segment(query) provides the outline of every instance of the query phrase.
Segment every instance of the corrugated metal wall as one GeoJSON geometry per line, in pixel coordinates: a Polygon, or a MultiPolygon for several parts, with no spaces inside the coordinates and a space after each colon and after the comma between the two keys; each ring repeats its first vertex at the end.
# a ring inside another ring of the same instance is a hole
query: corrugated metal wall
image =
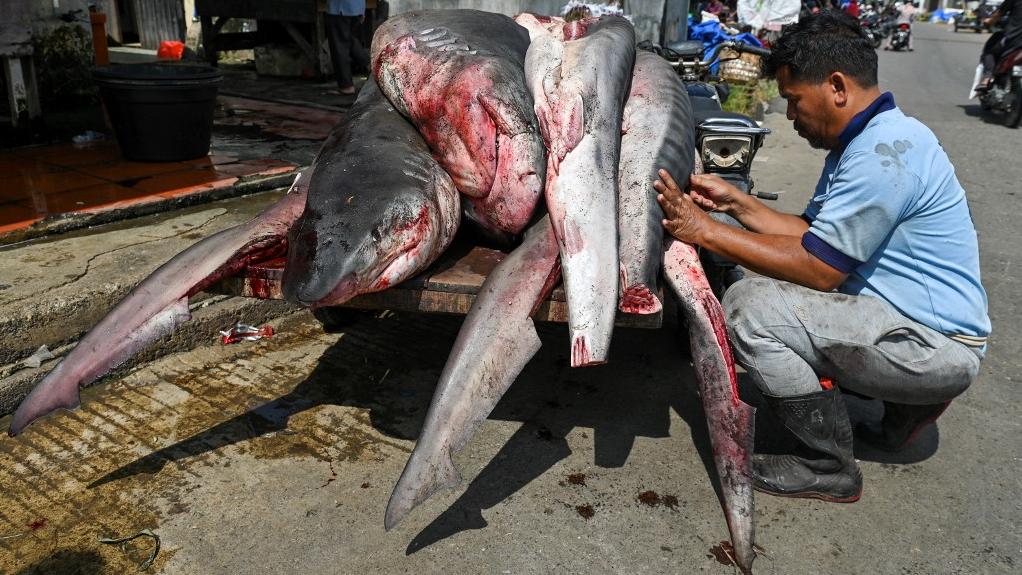
{"type": "Polygon", "coordinates": [[[156,49],[162,41],[185,41],[186,25],[182,0],[135,0],[136,6],[137,23],[142,47],[148,49],[156,49]]]}
{"type": "MultiPolygon", "coordinates": [[[[568,0],[389,0],[391,14],[426,8],[469,8],[514,15],[524,11],[540,14],[559,14],[562,6],[566,4],[568,0]]],[[[664,12],[664,0],[624,0],[623,6],[625,13],[631,15],[636,31],[637,40],[659,40],[661,24],[664,12]]],[[[602,0],[590,0],[597,3],[602,0]]]]}

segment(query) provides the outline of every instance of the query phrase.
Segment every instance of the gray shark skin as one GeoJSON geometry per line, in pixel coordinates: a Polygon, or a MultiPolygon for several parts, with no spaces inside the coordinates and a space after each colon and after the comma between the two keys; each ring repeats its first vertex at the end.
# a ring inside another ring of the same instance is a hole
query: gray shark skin
{"type": "Polygon", "coordinates": [[[635,54],[634,30],[628,21],[617,16],[566,22],[560,19],[521,14],[515,20],[527,28],[533,41],[526,56],[526,80],[535,101],[535,110],[548,151],[545,196],[559,246],[569,313],[572,367],[605,364],[610,345],[618,301],[619,269],[617,215],[618,177],[622,115],[631,80],[635,54]]]}
{"type": "Polygon", "coordinates": [[[383,92],[400,111],[414,123],[459,190],[474,207],[474,212],[493,228],[518,235],[529,222],[542,195],[546,155],[533,110],[532,98],[526,88],[523,65],[529,42],[528,33],[507,16],[472,10],[426,10],[398,14],[381,26],[374,37],[371,50],[374,74],[383,92]]]}
{"type": "Polygon", "coordinates": [[[56,409],[72,409],[80,404],[79,390],[119,365],[141,349],[189,319],[188,298],[217,281],[242,271],[247,264],[288,254],[283,290],[291,300],[311,307],[340,304],[361,293],[382,290],[424,270],[450,245],[460,220],[460,202],[451,180],[433,158],[412,125],[397,113],[372,82],[368,82],[353,107],[322,148],[311,170],[299,176],[286,196],[251,221],[206,238],[170,260],[142,282],[103,318],[27,397],[15,413],[9,433],[16,436],[33,421],[56,409]]]}
{"type": "Polygon", "coordinates": [[[431,155],[428,148],[413,126],[399,114],[370,79],[361,90],[359,97],[323,145],[314,163],[304,214],[290,230],[282,290],[286,299],[311,308],[341,304],[360,294],[384,290],[425,270],[450,245],[460,222],[460,201],[451,179],[431,155]]]}
{"type": "Polygon", "coordinates": [[[694,131],[691,105],[687,91],[676,72],[666,60],[650,52],[637,51],[629,96],[624,109],[619,170],[618,222],[620,259],[621,263],[619,311],[635,314],[652,314],[662,311],[657,285],[663,251],[663,212],[656,199],[658,194],[652,183],[658,179],[658,169],[665,168],[679,181],[686,181],[693,168],[694,154],[694,131]]]}
{"type": "Polygon", "coordinates": [[[736,563],[743,573],[750,573],[755,554],[754,545],[754,495],[751,477],[751,459],[754,438],[755,410],[739,398],[734,361],[722,307],[710,288],[695,248],[689,244],[669,238],[665,244],[664,263],[664,279],[675,295],[688,321],[691,354],[709,431],[712,452],[720,483],[722,504],[732,541],[736,563]]]}
{"type": "Polygon", "coordinates": [[[12,436],[20,434],[29,424],[55,410],[76,408],[80,403],[79,389],[91,383],[125,361],[150,343],[171,332],[190,317],[188,306],[189,297],[221,279],[235,274],[248,264],[283,255],[288,229],[300,215],[305,205],[308,175],[300,174],[285,197],[249,222],[217,233],[189,247],[152,273],[119,302],[32,391],[16,410],[9,431],[12,436]]]}
{"type": "Polygon", "coordinates": [[[412,509],[442,488],[452,488],[460,483],[461,477],[454,464],[451,456],[461,450],[540,347],[541,343],[530,316],[559,281],[558,249],[549,218],[544,217],[526,232],[523,243],[498,264],[485,281],[463,324],[441,376],[417,444],[390,498],[385,516],[385,529],[390,530],[412,509]]]}

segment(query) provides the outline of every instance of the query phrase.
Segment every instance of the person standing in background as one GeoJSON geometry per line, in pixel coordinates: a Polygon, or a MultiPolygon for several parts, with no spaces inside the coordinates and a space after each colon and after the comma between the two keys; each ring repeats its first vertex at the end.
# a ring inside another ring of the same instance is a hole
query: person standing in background
{"type": "Polygon", "coordinates": [[[332,62],[338,86],[338,92],[343,95],[354,95],[356,91],[352,77],[352,65],[369,70],[369,55],[359,39],[357,27],[364,19],[366,4],[365,0],[328,0],[325,24],[330,48],[332,62]]]}

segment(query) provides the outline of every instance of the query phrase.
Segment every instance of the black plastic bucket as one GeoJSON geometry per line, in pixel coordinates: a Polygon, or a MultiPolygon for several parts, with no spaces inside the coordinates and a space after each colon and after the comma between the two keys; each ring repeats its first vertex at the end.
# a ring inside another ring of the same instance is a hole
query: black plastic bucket
{"type": "Polygon", "coordinates": [[[92,76],[97,85],[123,155],[126,159],[138,161],[166,162],[193,159],[208,155],[217,91],[222,78],[220,71],[213,67],[155,63],[97,67],[93,69],[92,76]]]}

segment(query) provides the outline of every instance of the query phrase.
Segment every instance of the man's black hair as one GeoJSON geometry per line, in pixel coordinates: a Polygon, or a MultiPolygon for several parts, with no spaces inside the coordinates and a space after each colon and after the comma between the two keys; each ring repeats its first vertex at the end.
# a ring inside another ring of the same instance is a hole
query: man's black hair
{"type": "Polygon", "coordinates": [[[771,48],[772,55],[764,61],[764,71],[768,77],[774,77],[781,68],[787,67],[793,81],[815,84],[822,83],[834,72],[840,72],[853,79],[865,89],[877,85],[877,55],[875,49],[856,19],[844,13],[827,10],[804,18],[798,22],[785,27],[780,38],[771,48]]]}

